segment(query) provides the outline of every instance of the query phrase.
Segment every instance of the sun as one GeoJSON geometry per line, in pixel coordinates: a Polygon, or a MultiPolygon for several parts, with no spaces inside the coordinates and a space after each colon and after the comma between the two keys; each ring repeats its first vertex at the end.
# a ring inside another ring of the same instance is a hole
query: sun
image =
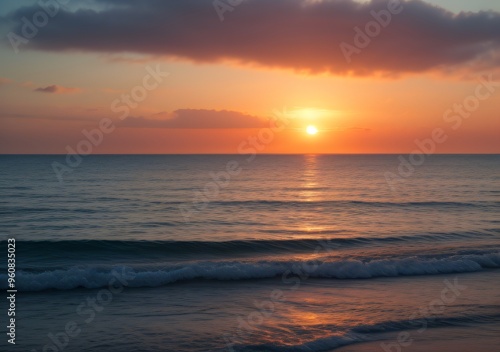
{"type": "Polygon", "coordinates": [[[313,125],[309,125],[308,127],[307,125],[306,132],[310,135],[314,135],[318,133],[318,129],[313,125]]]}

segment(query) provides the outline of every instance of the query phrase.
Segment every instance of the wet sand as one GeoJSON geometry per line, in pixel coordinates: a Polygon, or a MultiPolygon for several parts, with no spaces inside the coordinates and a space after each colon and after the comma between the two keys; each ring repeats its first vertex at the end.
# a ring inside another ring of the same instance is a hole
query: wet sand
{"type": "Polygon", "coordinates": [[[391,335],[392,338],[376,341],[351,345],[340,348],[334,350],[334,352],[449,352],[500,352],[500,326],[490,325],[485,325],[473,328],[469,327],[460,327],[433,329],[425,332],[419,335],[418,333],[412,334],[412,331],[408,331],[412,340],[411,344],[404,346],[397,344],[397,335],[391,335]]]}

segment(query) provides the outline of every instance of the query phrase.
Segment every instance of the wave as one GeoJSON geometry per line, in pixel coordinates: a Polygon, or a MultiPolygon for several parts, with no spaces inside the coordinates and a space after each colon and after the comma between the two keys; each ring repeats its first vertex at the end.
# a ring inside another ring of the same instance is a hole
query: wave
{"type": "MultiPolygon", "coordinates": [[[[306,239],[272,240],[244,240],[222,241],[163,241],[113,240],[33,241],[17,241],[17,249],[19,257],[32,258],[47,257],[53,259],[56,252],[59,257],[66,255],[73,258],[79,255],[116,257],[123,256],[151,257],[157,255],[178,257],[184,255],[211,255],[224,256],[247,253],[251,254],[264,253],[268,252],[272,254],[291,252],[313,252],[319,245],[323,250],[347,247],[370,245],[382,245],[403,243],[444,241],[465,239],[494,238],[500,234],[500,229],[489,229],[484,231],[437,233],[427,233],[411,235],[378,237],[371,237],[367,236],[306,239]]],[[[281,234],[297,234],[297,231],[288,230],[274,232],[281,234]]],[[[6,246],[5,241],[0,241],[0,247],[6,246]]],[[[328,232],[318,232],[319,235],[324,235],[328,232]]]]}
{"type": "MultiPolygon", "coordinates": [[[[265,200],[256,200],[213,201],[209,203],[210,206],[251,208],[252,209],[273,207],[286,208],[298,208],[315,206],[326,207],[374,207],[382,209],[387,208],[435,208],[446,209],[476,208],[496,210],[500,207],[500,201],[480,201],[464,202],[442,201],[420,201],[406,202],[343,200],[321,200],[311,201],[289,200],[285,201],[277,200],[265,200]]],[[[14,214],[18,212],[29,213],[63,212],[64,213],[97,213],[102,211],[102,209],[77,207],[77,208],[65,206],[63,205],[59,207],[48,207],[10,206],[1,210],[1,214],[14,214]]],[[[176,209],[181,205],[189,203],[191,201],[151,201],[150,203],[156,205],[161,205],[165,207],[172,207],[176,209]]]]}
{"type": "Polygon", "coordinates": [[[234,350],[240,352],[256,352],[260,351],[275,352],[279,352],[283,351],[290,352],[313,352],[330,351],[340,347],[357,343],[384,340],[386,338],[375,335],[381,333],[417,330],[423,327],[428,328],[456,327],[480,324],[490,324],[500,322],[500,314],[477,314],[473,315],[442,317],[433,316],[431,317],[422,317],[418,319],[401,321],[390,321],[382,322],[370,325],[361,325],[343,333],[307,342],[299,345],[285,346],[273,344],[249,345],[246,346],[242,345],[235,346],[234,350]]]}
{"type": "Polygon", "coordinates": [[[392,202],[348,200],[334,200],[300,201],[294,200],[286,201],[264,200],[245,200],[243,201],[219,201],[211,202],[210,205],[221,206],[243,206],[258,207],[262,206],[267,207],[271,206],[280,207],[313,206],[311,205],[326,206],[338,206],[342,207],[351,206],[389,207],[395,207],[399,208],[404,207],[428,207],[432,208],[437,207],[441,208],[446,207],[461,208],[465,207],[498,208],[500,207],[500,202],[496,201],[459,202],[447,201],[424,201],[402,202],[392,202]]]}
{"type": "Polygon", "coordinates": [[[340,347],[357,343],[373,341],[375,340],[365,335],[354,333],[356,332],[349,332],[344,334],[332,336],[315,340],[299,345],[290,345],[284,346],[272,344],[267,344],[243,346],[234,346],[232,350],[239,352],[295,352],[293,351],[301,352],[313,352],[330,351],[340,347]]]}
{"type": "MultiPolygon", "coordinates": [[[[39,291],[52,289],[61,290],[67,290],[79,288],[87,288],[92,289],[106,287],[116,280],[117,274],[129,279],[126,284],[129,287],[154,287],[187,281],[204,279],[208,280],[233,281],[253,279],[266,279],[280,277],[286,283],[296,283],[297,279],[291,278],[294,276],[330,279],[368,279],[372,278],[459,273],[472,272],[500,268],[500,252],[486,253],[413,257],[405,257],[397,259],[357,260],[344,260],[323,262],[317,261],[260,261],[256,262],[226,261],[213,261],[193,262],[157,267],[131,266],[95,267],[75,266],[70,268],[45,271],[34,271],[18,270],[16,277],[16,286],[19,291],[39,291]]],[[[0,289],[7,289],[7,274],[0,274],[0,289]]]]}

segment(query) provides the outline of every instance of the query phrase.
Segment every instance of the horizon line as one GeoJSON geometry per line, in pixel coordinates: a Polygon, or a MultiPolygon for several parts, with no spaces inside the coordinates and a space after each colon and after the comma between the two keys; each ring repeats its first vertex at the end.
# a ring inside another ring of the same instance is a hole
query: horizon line
{"type": "MultiPolygon", "coordinates": [[[[80,157],[99,156],[191,156],[200,156],[202,155],[211,156],[222,155],[220,156],[229,155],[233,156],[236,155],[246,156],[249,154],[233,153],[94,153],[96,154],[82,155],[80,157]]],[[[276,156],[287,155],[291,156],[298,155],[340,155],[344,156],[355,155],[365,155],[363,156],[372,155],[410,155],[415,153],[257,153],[256,156],[261,155],[276,156]]],[[[80,154],[56,153],[0,153],[0,156],[57,156],[78,155],[80,154]]],[[[420,153],[428,157],[435,155],[450,156],[455,155],[459,156],[474,155],[482,156],[480,155],[500,155],[500,151],[499,153],[434,153],[430,154],[420,153]]]]}

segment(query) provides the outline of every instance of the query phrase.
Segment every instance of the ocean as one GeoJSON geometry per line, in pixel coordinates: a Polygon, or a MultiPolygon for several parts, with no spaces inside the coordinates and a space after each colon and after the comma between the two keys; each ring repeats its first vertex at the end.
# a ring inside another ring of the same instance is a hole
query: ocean
{"type": "Polygon", "coordinates": [[[90,155],[58,179],[53,164],[67,165],[63,155],[5,155],[0,157],[0,196],[2,268],[0,287],[6,293],[8,280],[7,265],[8,239],[15,239],[16,345],[8,344],[8,299],[1,304],[2,351],[76,351],[80,352],[157,351],[343,351],[500,351],[500,155],[433,155],[400,174],[401,158],[396,155],[225,155],[90,155]],[[397,183],[388,182],[387,173],[399,176],[397,183]]]}

